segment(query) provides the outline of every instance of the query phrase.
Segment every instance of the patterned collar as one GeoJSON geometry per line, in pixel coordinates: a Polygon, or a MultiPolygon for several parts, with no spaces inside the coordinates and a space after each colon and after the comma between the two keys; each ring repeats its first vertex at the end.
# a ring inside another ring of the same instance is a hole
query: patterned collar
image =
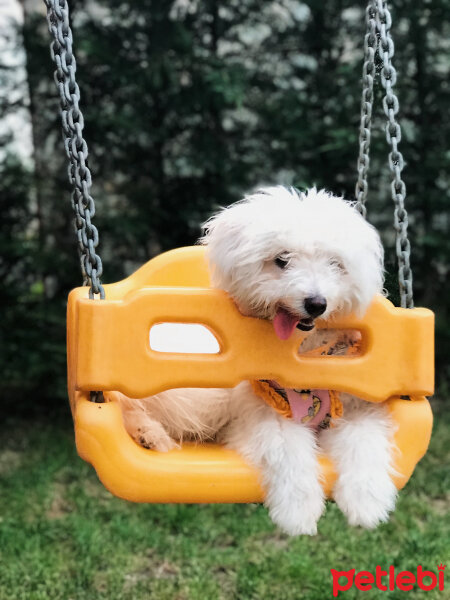
{"type": "Polygon", "coordinates": [[[341,417],[343,413],[343,407],[338,392],[330,390],[291,389],[282,387],[275,380],[256,380],[251,382],[253,391],[278,413],[284,417],[292,419],[296,422],[304,424],[314,429],[327,429],[331,424],[331,420],[341,417]]]}

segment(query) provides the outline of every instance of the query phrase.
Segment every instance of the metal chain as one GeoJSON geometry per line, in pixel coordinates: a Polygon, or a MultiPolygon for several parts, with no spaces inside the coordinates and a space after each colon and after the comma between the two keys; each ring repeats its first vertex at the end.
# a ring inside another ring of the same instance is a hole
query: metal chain
{"type": "Polygon", "coordinates": [[[69,22],[69,8],[66,0],[44,0],[47,10],[47,18],[49,30],[53,37],[50,49],[52,58],[56,65],[54,77],[60,96],[62,123],[65,150],[69,160],[68,177],[73,188],[71,199],[73,209],[75,213],[75,218],[81,267],[84,285],[90,285],[89,297],[93,298],[98,294],[102,300],[106,295],[100,279],[102,273],[102,262],[95,250],[99,241],[98,230],[92,222],[95,212],[95,205],[90,193],[92,183],[90,170],[87,163],[88,147],[83,137],[84,119],[79,107],[80,93],[76,78],[76,61],[72,49],[73,38],[69,22]]]}
{"type": "Polygon", "coordinates": [[[399,101],[393,90],[396,80],[396,71],[393,66],[394,46],[390,31],[392,21],[386,0],[369,0],[366,13],[367,32],[365,39],[365,52],[363,72],[363,86],[361,110],[361,121],[359,142],[360,146],[358,161],[358,180],[356,186],[356,207],[362,215],[366,215],[365,205],[368,189],[367,177],[368,173],[373,93],[373,81],[376,73],[375,64],[375,51],[382,61],[380,76],[385,93],[383,100],[383,107],[387,120],[385,132],[387,141],[390,147],[389,158],[389,166],[392,174],[391,191],[394,206],[394,226],[396,233],[396,251],[398,262],[398,275],[401,303],[402,307],[413,308],[412,271],[410,265],[410,245],[407,234],[408,216],[405,207],[406,187],[401,176],[404,165],[403,157],[398,148],[401,137],[401,128],[396,119],[399,109],[399,101]]]}
{"type": "Polygon", "coordinates": [[[386,125],[386,138],[391,149],[389,155],[389,166],[392,174],[391,191],[393,201],[395,206],[394,213],[394,225],[396,232],[396,250],[398,262],[398,274],[401,303],[401,307],[413,308],[412,271],[410,265],[410,243],[407,235],[408,221],[408,215],[405,207],[406,187],[401,176],[404,165],[404,160],[402,154],[398,149],[398,145],[401,139],[401,128],[396,119],[399,109],[399,101],[393,90],[396,80],[396,71],[391,61],[394,55],[394,46],[390,31],[392,21],[386,0],[376,0],[376,13],[377,31],[379,32],[378,53],[383,62],[383,66],[380,73],[382,85],[385,91],[385,95],[383,99],[383,108],[388,121],[386,125]]]}
{"type": "Polygon", "coordinates": [[[367,29],[364,41],[364,60],[362,80],[361,118],[360,122],[359,139],[359,154],[357,164],[358,178],[355,189],[356,205],[357,210],[366,218],[366,209],[365,205],[368,192],[368,172],[370,160],[369,156],[370,150],[373,97],[373,90],[374,78],[376,73],[375,66],[375,53],[377,45],[375,11],[370,2],[366,9],[366,21],[367,29]]]}
{"type": "MultiPolygon", "coordinates": [[[[373,84],[375,73],[375,49],[382,60],[381,81],[384,88],[383,108],[388,120],[386,127],[386,138],[391,148],[389,155],[389,166],[392,173],[391,191],[395,206],[394,223],[396,234],[396,249],[398,261],[401,305],[409,308],[413,308],[412,275],[410,264],[410,245],[407,235],[408,217],[404,204],[407,189],[401,177],[404,164],[403,157],[397,146],[401,139],[401,129],[396,119],[400,104],[393,90],[396,80],[396,71],[392,64],[394,46],[390,32],[392,20],[385,0],[370,0],[366,11],[367,31],[364,44],[365,56],[363,71],[363,86],[359,143],[360,149],[358,160],[358,180],[356,186],[357,209],[365,216],[366,212],[365,204],[368,191],[367,173],[368,175],[373,95],[373,84]]],[[[102,263],[100,257],[95,251],[99,238],[97,229],[92,222],[95,211],[94,201],[90,194],[91,174],[87,164],[88,148],[83,136],[84,119],[79,107],[80,93],[75,77],[76,61],[72,51],[72,34],[69,22],[69,10],[66,0],[45,0],[49,29],[54,39],[51,45],[51,55],[56,64],[55,80],[60,96],[65,149],[69,160],[69,179],[73,187],[72,204],[75,214],[81,267],[85,284],[90,284],[89,295],[92,299],[96,293],[104,299],[104,290],[100,280],[102,272],[102,263]]]]}

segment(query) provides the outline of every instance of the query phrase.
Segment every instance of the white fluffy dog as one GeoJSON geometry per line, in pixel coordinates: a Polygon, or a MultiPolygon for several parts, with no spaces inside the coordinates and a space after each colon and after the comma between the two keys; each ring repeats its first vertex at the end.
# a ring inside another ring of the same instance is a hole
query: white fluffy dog
{"type": "MultiPolygon", "coordinates": [[[[315,534],[325,503],[318,457],[322,450],[334,461],[338,476],[333,492],[334,499],[351,524],[370,528],[387,519],[394,507],[397,492],[392,480],[393,426],[385,406],[366,402],[342,393],[343,416],[331,419],[330,402],[332,391],[286,390],[273,381],[263,381],[270,391],[283,398],[291,418],[284,416],[256,392],[254,383],[243,382],[233,389],[206,389],[172,390],[144,400],[134,400],[121,396],[125,425],[132,436],[144,446],[167,451],[185,438],[218,439],[237,451],[260,471],[266,492],[266,503],[272,520],[290,535],[315,534]]],[[[358,338],[358,333],[322,331],[313,328],[317,317],[328,319],[349,312],[363,315],[376,293],[383,291],[383,250],[376,230],[361,217],[352,204],[315,188],[305,194],[281,187],[262,189],[215,215],[205,225],[205,234],[201,242],[206,245],[214,286],[228,291],[242,314],[271,320],[278,338],[288,339],[297,327],[307,333],[302,352],[326,344],[329,353],[346,353],[358,338]]]]}

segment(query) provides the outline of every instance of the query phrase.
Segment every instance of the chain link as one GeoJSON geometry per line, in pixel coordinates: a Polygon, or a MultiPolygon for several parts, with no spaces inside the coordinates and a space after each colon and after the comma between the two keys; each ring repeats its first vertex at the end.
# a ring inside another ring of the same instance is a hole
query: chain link
{"type": "Polygon", "coordinates": [[[410,243],[407,235],[408,221],[408,215],[405,207],[406,187],[401,176],[404,165],[402,153],[398,150],[398,145],[401,140],[401,128],[396,119],[399,109],[399,101],[393,90],[396,80],[396,71],[392,63],[392,59],[394,55],[394,46],[390,31],[392,21],[386,0],[376,0],[376,13],[377,29],[379,33],[378,53],[383,62],[383,66],[381,70],[381,82],[385,92],[383,100],[383,108],[387,119],[386,130],[386,139],[391,149],[389,155],[389,166],[392,174],[391,191],[393,201],[395,206],[394,213],[394,225],[396,233],[396,250],[398,262],[398,273],[401,303],[402,307],[413,308],[412,272],[410,265],[410,243]]]}
{"type": "Polygon", "coordinates": [[[356,187],[356,207],[362,215],[366,215],[365,205],[368,189],[368,172],[372,108],[373,100],[373,81],[376,73],[375,64],[375,53],[377,52],[382,64],[380,75],[381,82],[385,92],[383,99],[383,107],[387,120],[385,132],[390,149],[388,163],[392,175],[391,193],[394,204],[394,226],[396,233],[396,248],[401,307],[413,308],[412,271],[410,265],[410,244],[407,233],[408,223],[408,215],[405,208],[406,188],[401,176],[404,165],[403,157],[398,148],[401,137],[401,128],[395,117],[399,111],[399,101],[393,90],[397,76],[392,61],[394,54],[394,45],[390,32],[392,20],[386,0],[369,0],[366,13],[367,32],[365,39],[365,53],[363,71],[363,84],[360,135],[359,139],[358,176],[356,187]]]}
{"type": "Polygon", "coordinates": [[[56,65],[54,79],[60,95],[60,99],[64,145],[69,162],[68,174],[72,189],[71,203],[74,211],[83,284],[90,286],[89,297],[93,298],[98,294],[102,300],[105,295],[100,279],[103,270],[101,258],[96,252],[99,240],[98,230],[92,222],[95,212],[95,204],[90,192],[92,182],[88,162],[88,147],[83,137],[84,119],[79,105],[80,92],[76,79],[76,60],[72,50],[73,39],[69,21],[69,8],[66,0],[44,0],[47,10],[47,18],[49,30],[53,38],[50,49],[52,58],[56,65]]]}
{"type": "Polygon", "coordinates": [[[359,154],[357,164],[358,177],[355,190],[356,206],[357,209],[365,218],[366,214],[366,209],[365,205],[368,192],[368,172],[370,160],[370,149],[372,118],[373,94],[373,88],[375,73],[375,53],[377,45],[375,11],[370,2],[366,9],[366,20],[367,30],[364,41],[364,60],[362,80],[362,86],[361,115],[359,135],[359,154]]]}

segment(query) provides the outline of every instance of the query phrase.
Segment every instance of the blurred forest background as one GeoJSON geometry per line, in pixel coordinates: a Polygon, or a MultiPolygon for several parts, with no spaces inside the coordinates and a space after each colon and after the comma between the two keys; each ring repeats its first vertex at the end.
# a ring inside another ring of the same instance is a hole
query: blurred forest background
{"type": "MultiPolygon", "coordinates": [[[[200,234],[199,224],[217,207],[234,201],[259,184],[280,183],[304,187],[316,184],[353,199],[357,157],[365,3],[347,0],[309,1],[279,0],[71,0],[72,24],[90,157],[105,282],[116,281],[162,250],[193,243],[200,234]]],[[[68,291],[80,282],[56,91],[43,3],[39,0],[22,0],[23,18],[1,20],[0,109],[0,360],[4,401],[20,410],[38,406],[51,410],[65,398],[65,304],[68,291]],[[22,123],[25,136],[18,143],[10,123],[22,123]]],[[[438,382],[442,390],[449,388],[450,298],[446,284],[450,256],[449,231],[450,93],[450,0],[396,0],[392,5],[401,122],[403,129],[401,148],[405,158],[416,305],[436,310],[438,382]]],[[[380,86],[377,82],[368,218],[381,229],[386,246],[387,284],[393,300],[397,301],[395,253],[380,86]]]]}

